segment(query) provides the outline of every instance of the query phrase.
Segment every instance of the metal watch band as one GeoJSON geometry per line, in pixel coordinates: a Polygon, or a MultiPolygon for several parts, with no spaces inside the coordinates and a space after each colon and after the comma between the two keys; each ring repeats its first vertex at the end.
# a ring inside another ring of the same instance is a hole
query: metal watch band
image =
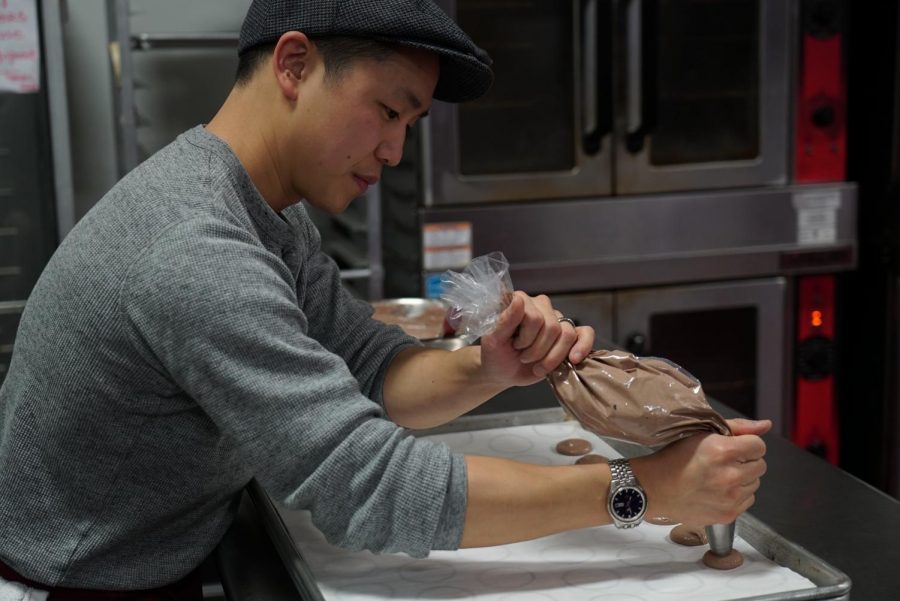
{"type": "Polygon", "coordinates": [[[636,485],[637,481],[631,469],[627,459],[614,459],[609,461],[609,466],[611,473],[613,482],[632,485],[636,485]]]}

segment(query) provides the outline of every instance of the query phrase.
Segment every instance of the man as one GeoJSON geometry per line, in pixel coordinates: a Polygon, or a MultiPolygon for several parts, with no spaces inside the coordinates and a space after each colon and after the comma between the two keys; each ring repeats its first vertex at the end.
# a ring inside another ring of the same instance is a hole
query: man
{"type": "MultiPolygon", "coordinates": [[[[401,158],[406,129],[426,114],[433,98],[457,102],[482,95],[492,80],[487,58],[446,15],[426,0],[254,0],[241,31],[239,81],[210,124],[190,130],[124,178],[70,233],[46,268],[25,309],[0,404],[0,577],[40,589],[55,587],[50,599],[91,590],[94,599],[120,591],[138,591],[107,598],[192,598],[198,589],[189,575],[213,549],[232,521],[241,489],[255,476],[280,503],[309,509],[316,524],[332,542],[351,548],[425,556],[429,550],[499,544],[612,521],[605,507],[611,469],[604,465],[549,467],[453,454],[445,446],[405,436],[400,426],[420,429],[449,421],[509,387],[534,384],[566,358],[577,363],[592,349],[594,332],[565,322],[546,299],[517,292],[494,331],[479,346],[451,352],[423,348],[399,330],[372,321],[369,305],[352,299],[341,286],[336,267],[319,249],[319,238],[299,200],[337,214],[401,158]]],[[[768,423],[732,422],[736,437],[697,436],[630,463],[647,496],[647,513],[694,523],[728,522],[750,505],[764,469],[762,434],[768,423]]]]}

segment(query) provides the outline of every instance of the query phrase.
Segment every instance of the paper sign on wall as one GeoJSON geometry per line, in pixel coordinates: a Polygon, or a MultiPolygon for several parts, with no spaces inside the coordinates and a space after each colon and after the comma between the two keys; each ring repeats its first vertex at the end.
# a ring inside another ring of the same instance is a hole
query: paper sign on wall
{"type": "Polygon", "coordinates": [[[472,224],[468,222],[441,222],[424,224],[423,233],[424,269],[431,270],[451,269],[465,267],[472,260],[472,224]]]}
{"type": "Polygon", "coordinates": [[[31,93],[38,91],[40,86],[40,44],[38,30],[37,0],[0,0],[0,92],[31,93]]]}

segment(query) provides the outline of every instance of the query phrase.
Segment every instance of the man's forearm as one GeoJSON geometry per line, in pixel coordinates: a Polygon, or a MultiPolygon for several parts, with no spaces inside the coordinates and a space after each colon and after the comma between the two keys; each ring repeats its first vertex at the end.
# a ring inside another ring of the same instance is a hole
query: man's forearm
{"type": "Polygon", "coordinates": [[[605,504],[611,480],[608,465],[598,464],[564,466],[541,466],[492,457],[466,456],[468,475],[468,500],[461,547],[476,547],[510,543],[527,540],[565,531],[612,523],[605,504]]]}
{"type": "Polygon", "coordinates": [[[385,408],[389,417],[397,424],[412,429],[422,429],[441,425],[471,410],[505,389],[503,385],[485,380],[480,369],[480,346],[471,346],[451,352],[444,350],[415,347],[402,350],[393,360],[386,375],[383,394],[385,408]]]}
{"type": "MultiPolygon", "coordinates": [[[[472,547],[502,544],[531,539],[565,531],[612,523],[606,506],[611,478],[608,464],[557,466],[534,465],[498,458],[466,455],[468,493],[461,547],[472,547]]],[[[751,506],[765,470],[765,444],[759,437],[772,427],[769,421],[729,420],[733,435],[703,434],[682,439],[654,453],[628,460],[632,470],[646,494],[646,519],[664,516],[676,522],[692,524],[730,523],[751,506]]]]}
{"type": "Polygon", "coordinates": [[[587,326],[575,327],[561,318],[546,296],[530,297],[518,290],[497,319],[492,332],[481,336],[481,346],[468,347],[452,352],[437,349],[407,348],[397,354],[388,369],[383,390],[384,406],[391,419],[401,426],[419,429],[440,425],[467,412],[509,387],[534,385],[565,359],[576,364],[589,354],[594,340],[594,330],[587,326]]]}

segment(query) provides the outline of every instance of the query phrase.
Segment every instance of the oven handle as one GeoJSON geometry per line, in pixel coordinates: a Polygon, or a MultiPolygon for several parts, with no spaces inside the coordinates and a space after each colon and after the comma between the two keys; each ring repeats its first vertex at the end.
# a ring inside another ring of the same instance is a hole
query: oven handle
{"type": "Polygon", "coordinates": [[[626,48],[625,97],[626,127],[624,143],[627,151],[632,154],[639,154],[644,150],[646,139],[655,128],[655,107],[652,99],[656,93],[654,74],[656,70],[657,20],[656,12],[659,8],[654,0],[628,0],[628,5],[625,12],[626,48]]]}
{"type": "Polygon", "coordinates": [[[582,149],[586,156],[596,156],[601,152],[604,138],[608,137],[613,130],[612,99],[612,22],[614,18],[616,0],[576,0],[572,6],[580,10],[581,50],[581,96],[582,106],[581,119],[582,149]],[[601,19],[601,10],[606,12],[601,19]]]}
{"type": "Polygon", "coordinates": [[[585,149],[588,154],[595,154],[599,149],[598,97],[597,64],[597,53],[598,49],[597,40],[597,0],[584,0],[581,13],[583,34],[582,57],[583,113],[583,127],[582,131],[585,143],[585,149]]]}
{"type": "Polygon", "coordinates": [[[642,91],[642,51],[643,47],[642,32],[642,0],[630,0],[626,10],[626,42],[627,46],[626,81],[625,89],[626,93],[626,135],[630,139],[641,134],[642,126],[642,110],[643,104],[642,91]]]}

